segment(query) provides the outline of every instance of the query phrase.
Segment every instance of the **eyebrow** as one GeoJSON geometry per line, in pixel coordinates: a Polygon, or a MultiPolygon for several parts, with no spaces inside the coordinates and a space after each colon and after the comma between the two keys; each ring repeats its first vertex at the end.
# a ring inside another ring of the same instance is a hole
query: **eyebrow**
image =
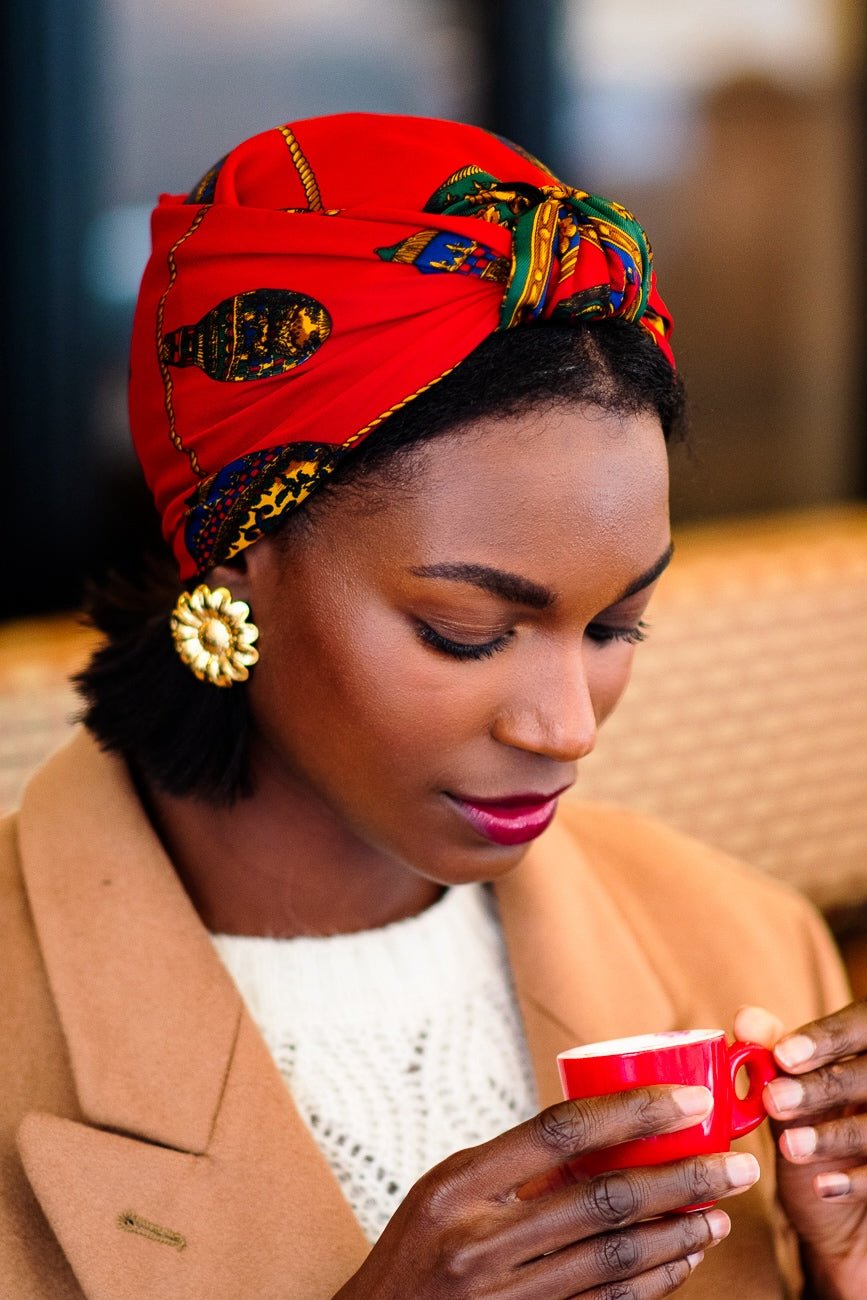
{"type": "Polygon", "coordinates": [[[416,577],[437,578],[470,584],[511,603],[522,604],[537,609],[545,609],[555,601],[555,595],[550,589],[518,575],[483,565],[467,563],[445,563],[414,567],[409,570],[416,577]]]}
{"type": "Polygon", "coordinates": [[[674,543],[672,540],[666,549],[653,565],[631,583],[627,587],[613,603],[616,604],[643,590],[650,585],[663,573],[670,563],[674,553],[674,543]]]}
{"type": "MultiPolygon", "coordinates": [[[[412,567],[409,571],[416,577],[445,579],[469,584],[511,603],[520,604],[536,609],[546,609],[556,601],[556,595],[551,589],[519,575],[480,564],[443,562],[436,564],[412,567]]],[[[657,579],[671,561],[674,547],[671,542],[667,549],[652,566],[630,583],[612,604],[616,604],[641,591],[657,579]]]]}

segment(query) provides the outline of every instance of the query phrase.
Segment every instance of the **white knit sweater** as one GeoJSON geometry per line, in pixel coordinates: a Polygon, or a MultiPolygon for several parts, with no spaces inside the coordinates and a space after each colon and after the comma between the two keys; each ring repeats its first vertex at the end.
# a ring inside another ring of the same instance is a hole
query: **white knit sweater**
{"type": "Polygon", "coordinates": [[[300,1113],[333,1170],[368,1239],[374,1242],[415,1180],[448,1154],[488,1139],[531,1115],[536,1109],[535,1087],[495,906],[489,891],[479,884],[453,887],[421,915],[374,930],[325,938],[276,939],[216,935],[212,938],[292,1093],[300,1113]]]}

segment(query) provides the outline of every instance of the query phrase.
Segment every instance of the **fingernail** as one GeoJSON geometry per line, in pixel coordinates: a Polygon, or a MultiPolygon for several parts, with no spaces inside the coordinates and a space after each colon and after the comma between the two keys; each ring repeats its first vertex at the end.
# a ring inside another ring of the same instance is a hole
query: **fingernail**
{"type": "Polygon", "coordinates": [[[731,1187],[743,1187],[750,1186],[758,1180],[760,1173],[758,1162],[755,1157],[747,1153],[737,1153],[726,1156],[726,1174],[731,1187]]]}
{"type": "Polygon", "coordinates": [[[714,1101],[713,1096],[708,1089],[702,1086],[688,1086],[675,1089],[672,1095],[674,1102],[684,1115],[693,1116],[705,1116],[712,1110],[714,1101]]]}
{"type": "Polygon", "coordinates": [[[718,1209],[714,1209],[706,1213],[706,1221],[712,1236],[714,1242],[720,1241],[727,1237],[731,1230],[731,1222],[728,1215],[724,1212],[718,1209]]]}
{"type": "Polygon", "coordinates": [[[686,1257],[686,1261],[689,1266],[691,1271],[694,1270],[704,1257],[704,1251],[699,1251],[691,1254],[686,1257]]]}
{"type": "Polygon", "coordinates": [[[796,1158],[806,1157],[815,1153],[817,1144],[817,1134],[815,1129],[810,1127],[788,1129],[783,1135],[781,1140],[790,1155],[796,1158]]]}
{"type": "Polygon", "coordinates": [[[780,1112],[795,1110],[801,1105],[804,1099],[804,1088],[800,1082],[791,1078],[778,1078],[767,1084],[767,1089],[775,1109],[780,1112]]]}
{"type": "Polygon", "coordinates": [[[830,1172],[817,1175],[814,1180],[814,1186],[819,1196],[825,1199],[830,1199],[845,1195],[851,1191],[851,1180],[847,1174],[840,1172],[830,1172]]]}
{"type": "Polygon", "coordinates": [[[774,1053],[780,1063],[786,1068],[791,1068],[803,1064],[815,1054],[816,1046],[812,1039],[804,1035],[794,1035],[783,1040],[775,1046],[774,1053]]]}

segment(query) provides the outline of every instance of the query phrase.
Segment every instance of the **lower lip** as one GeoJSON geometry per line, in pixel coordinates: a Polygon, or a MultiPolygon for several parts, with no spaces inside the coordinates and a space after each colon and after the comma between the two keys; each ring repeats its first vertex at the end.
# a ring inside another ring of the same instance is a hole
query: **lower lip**
{"type": "Polygon", "coordinates": [[[449,800],[470,825],[481,835],[488,840],[499,845],[510,846],[526,843],[541,835],[550,824],[556,812],[558,798],[553,798],[541,804],[522,807],[509,807],[472,804],[449,794],[449,800]]]}

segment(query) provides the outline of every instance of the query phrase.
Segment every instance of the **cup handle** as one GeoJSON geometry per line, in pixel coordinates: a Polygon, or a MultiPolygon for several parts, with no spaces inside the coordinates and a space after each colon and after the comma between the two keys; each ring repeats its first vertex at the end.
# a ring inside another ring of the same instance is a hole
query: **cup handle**
{"type": "Polygon", "coordinates": [[[771,1052],[758,1044],[736,1041],[728,1046],[732,1088],[731,1139],[740,1138],[755,1129],[767,1116],[762,1102],[762,1094],[765,1085],[779,1074],[771,1052]],[[736,1077],[742,1067],[746,1070],[749,1084],[745,1098],[738,1098],[734,1091],[736,1077]]]}

